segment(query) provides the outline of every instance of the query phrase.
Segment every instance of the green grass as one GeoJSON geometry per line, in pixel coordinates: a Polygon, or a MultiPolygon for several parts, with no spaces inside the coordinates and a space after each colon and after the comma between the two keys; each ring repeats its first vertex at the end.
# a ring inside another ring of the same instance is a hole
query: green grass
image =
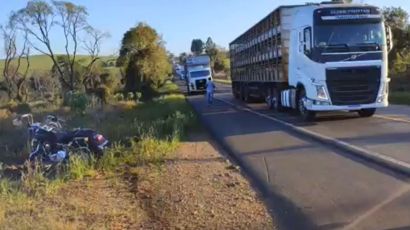
{"type": "MultiPolygon", "coordinates": [[[[40,73],[48,71],[50,71],[53,65],[53,63],[49,56],[43,55],[33,55],[29,57],[30,63],[30,68],[29,73],[33,73],[36,72],[40,73]]],[[[91,58],[90,56],[86,55],[78,55],[76,59],[85,65],[90,62],[91,58]]],[[[109,62],[115,61],[115,57],[109,56],[102,56],[100,57],[102,61],[111,61],[109,62]]],[[[0,60],[0,81],[3,77],[2,72],[4,68],[4,60],[0,60]]],[[[111,72],[119,73],[119,72],[118,68],[114,67],[107,67],[107,69],[111,72]]],[[[21,67],[22,65],[21,69],[24,69],[26,65],[26,60],[22,60],[21,67]]],[[[16,64],[17,62],[15,59],[12,63],[16,64]]]]}
{"type": "Polygon", "coordinates": [[[391,104],[395,104],[410,105],[410,92],[401,92],[395,91],[397,92],[390,92],[389,97],[389,101],[391,104]]]}
{"type": "Polygon", "coordinates": [[[169,80],[162,86],[162,87],[158,89],[158,93],[163,94],[175,93],[179,93],[180,92],[179,89],[178,85],[177,85],[173,83],[169,80]]]}
{"type": "MultiPolygon", "coordinates": [[[[169,154],[173,153],[178,146],[180,140],[184,138],[186,133],[198,127],[198,123],[191,108],[186,102],[185,97],[181,94],[168,94],[177,88],[169,82],[163,90],[164,95],[154,101],[141,104],[116,103],[103,112],[103,122],[95,122],[93,113],[82,115],[74,115],[68,112],[71,116],[68,121],[69,125],[76,127],[80,126],[94,128],[109,138],[113,143],[112,147],[108,149],[102,158],[98,160],[93,159],[89,160],[71,155],[69,166],[62,168],[60,173],[51,178],[45,177],[39,168],[31,169],[24,172],[20,180],[15,181],[5,178],[0,180],[0,226],[13,226],[14,222],[23,227],[27,222],[29,227],[35,223],[47,226],[42,220],[52,217],[55,213],[42,214],[43,219],[31,219],[31,212],[43,212],[40,210],[36,210],[34,205],[53,195],[69,181],[76,180],[84,180],[101,174],[120,179],[130,170],[140,170],[140,166],[153,165],[157,166],[162,164],[169,154]],[[20,216],[26,217],[20,220],[20,216]]],[[[16,133],[11,136],[19,142],[21,138],[17,138],[21,133],[15,132],[13,127],[9,124],[10,120],[0,120],[4,125],[0,125],[0,130],[5,134],[16,133]]],[[[3,156],[8,155],[3,152],[3,156]]]]}
{"type": "Polygon", "coordinates": [[[220,79],[214,78],[214,81],[218,83],[225,84],[230,84],[233,82],[231,80],[225,79],[220,79]]]}

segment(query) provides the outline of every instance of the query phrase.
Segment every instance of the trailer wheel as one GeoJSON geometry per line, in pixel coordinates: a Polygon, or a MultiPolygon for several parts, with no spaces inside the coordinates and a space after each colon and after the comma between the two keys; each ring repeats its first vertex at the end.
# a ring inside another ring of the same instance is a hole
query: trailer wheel
{"type": "Polygon", "coordinates": [[[244,91],[243,100],[248,103],[252,101],[251,100],[249,92],[249,87],[246,85],[245,84],[243,91],[244,91]]]}
{"type": "Polygon", "coordinates": [[[358,111],[359,116],[362,117],[370,117],[374,115],[376,111],[376,109],[374,108],[372,109],[363,109],[358,111]]]}
{"type": "Polygon", "coordinates": [[[240,87],[239,85],[240,93],[240,98],[243,102],[245,99],[245,95],[244,97],[245,91],[244,93],[245,88],[244,90],[245,87],[244,84],[241,83],[240,87]]]}
{"type": "Polygon", "coordinates": [[[232,84],[232,92],[235,99],[240,99],[240,93],[237,92],[239,91],[238,88],[236,84],[232,84]]]}
{"type": "Polygon", "coordinates": [[[311,111],[306,109],[305,105],[304,100],[305,102],[306,94],[305,89],[301,88],[298,95],[298,109],[301,116],[304,121],[312,121],[315,119],[316,113],[315,111],[311,111]]]}

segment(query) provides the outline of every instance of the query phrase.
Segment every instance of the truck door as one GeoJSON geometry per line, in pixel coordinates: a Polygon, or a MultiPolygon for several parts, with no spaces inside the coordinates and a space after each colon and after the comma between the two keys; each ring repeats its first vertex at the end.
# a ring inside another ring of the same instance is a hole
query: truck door
{"type": "Polygon", "coordinates": [[[309,26],[305,26],[307,27],[303,27],[298,30],[298,34],[296,35],[298,39],[294,39],[299,43],[295,46],[298,47],[296,52],[295,53],[296,60],[295,61],[296,69],[296,73],[295,73],[297,77],[296,82],[292,82],[293,84],[297,84],[299,82],[303,82],[304,78],[310,76],[312,69],[312,65],[310,65],[311,61],[310,58],[312,54],[312,49],[313,45],[312,38],[312,28],[309,26]]]}

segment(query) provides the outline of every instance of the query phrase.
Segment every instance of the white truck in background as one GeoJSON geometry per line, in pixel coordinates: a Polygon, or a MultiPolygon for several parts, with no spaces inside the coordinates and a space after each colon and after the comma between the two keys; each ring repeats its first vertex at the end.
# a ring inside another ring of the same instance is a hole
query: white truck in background
{"type": "Polygon", "coordinates": [[[313,120],[317,112],[343,110],[358,112],[361,117],[373,116],[377,108],[388,106],[388,53],[393,47],[390,27],[385,26],[382,13],[377,7],[360,4],[346,4],[342,2],[323,2],[289,6],[281,6],[268,15],[254,26],[230,43],[232,90],[235,97],[247,101],[253,98],[264,99],[271,108],[279,111],[285,108],[292,108],[298,110],[304,120],[313,120]]]}
{"type": "Polygon", "coordinates": [[[210,64],[211,64],[210,57],[207,55],[199,55],[197,56],[192,56],[187,58],[185,65],[185,78],[187,86],[187,94],[191,94],[195,92],[205,92],[207,83],[212,80],[212,72],[210,64]]]}

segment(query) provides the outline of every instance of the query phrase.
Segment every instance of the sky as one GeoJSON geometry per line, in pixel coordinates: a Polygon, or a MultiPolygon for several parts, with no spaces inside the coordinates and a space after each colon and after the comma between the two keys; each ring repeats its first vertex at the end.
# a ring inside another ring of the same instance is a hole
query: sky
{"type": "MultiPolygon", "coordinates": [[[[280,5],[304,4],[306,2],[320,2],[313,0],[203,0],[88,0],[71,0],[72,2],[86,7],[89,14],[88,20],[90,24],[100,30],[110,33],[111,37],[105,40],[102,46],[102,55],[108,55],[117,54],[123,34],[130,28],[134,26],[139,22],[144,22],[156,29],[166,43],[166,48],[173,53],[189,52],[192,39],[197,38],[205,40],[210,36],[219,45],[227,48],[230,42],[280,5]]],[[[27,0],[0,0],[1,4],[0,11],[0,24],[4,24],[11,12],[26,6],[27,0]]],[[[401,7],[410,13],[410,0],[355,0],[380,7],[390,6],[401,7]]],[[[59,54],[63,52],[63,40],[59,34],[59,31],[55,31],[53,45],[59,54]]],[[[0,41],[0,48],[3,46],[2,41],[0,41]]]]}

